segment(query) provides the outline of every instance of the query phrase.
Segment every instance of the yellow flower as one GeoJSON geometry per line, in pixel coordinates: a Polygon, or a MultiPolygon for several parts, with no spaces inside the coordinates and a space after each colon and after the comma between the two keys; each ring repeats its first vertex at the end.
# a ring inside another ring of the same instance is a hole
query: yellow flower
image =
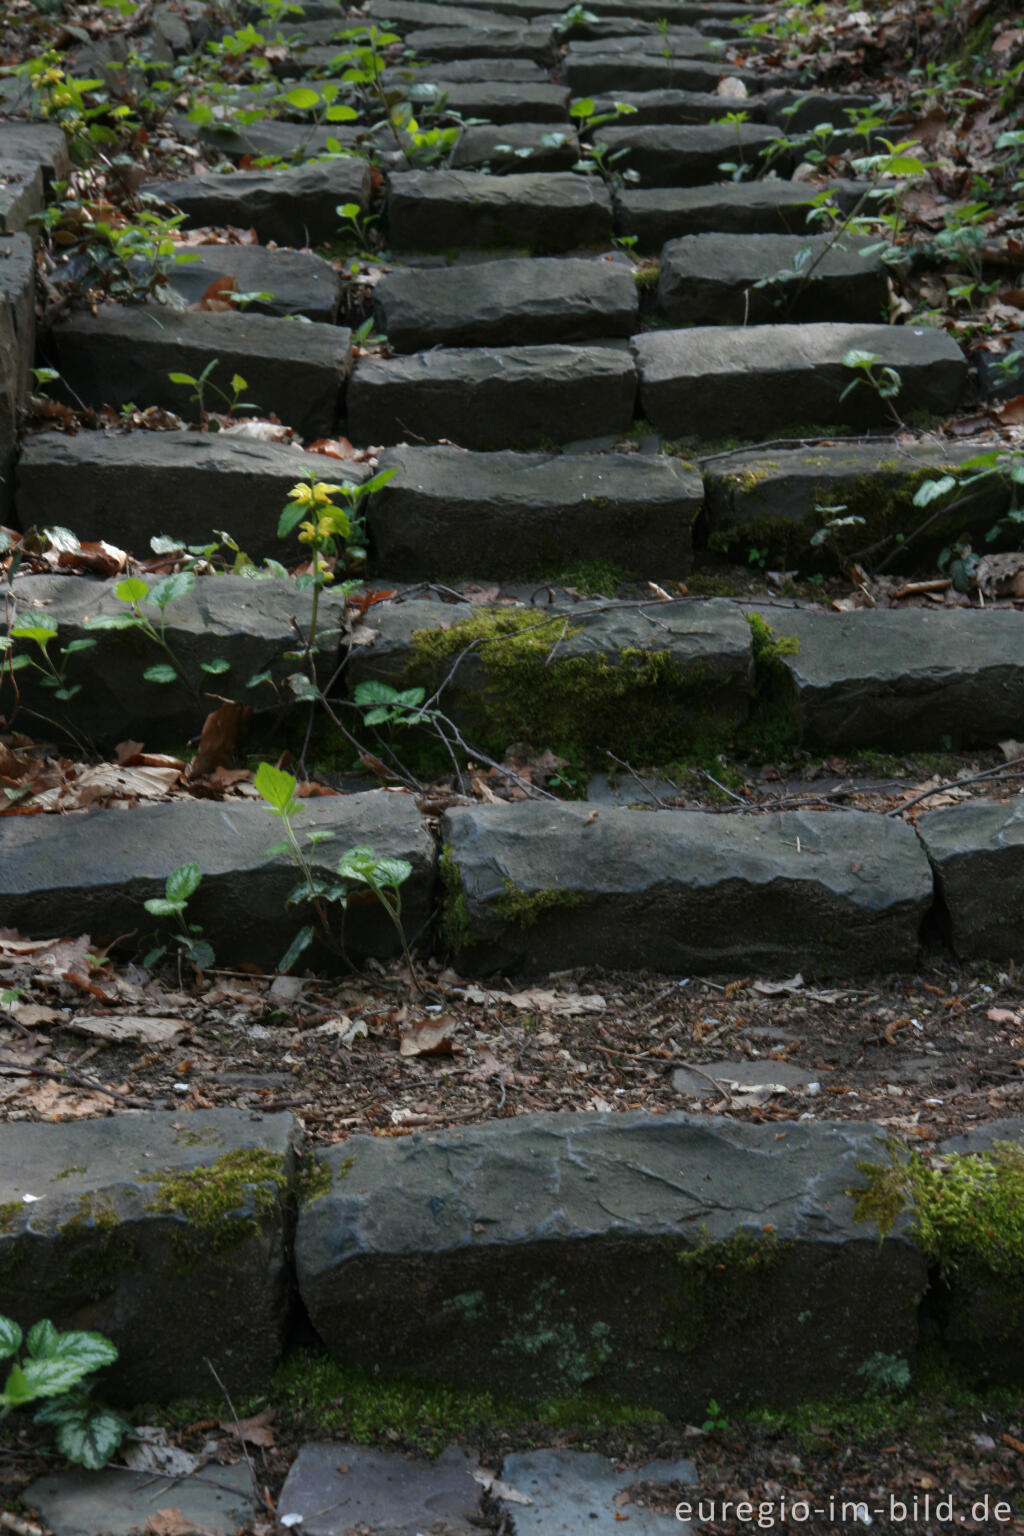
{"type": "Polygon", "coordinates": [[[329,503],[331,495],[340,492],[341,487],[330,483],[318,483],[313,488],[313,495],[315,502],[321,505],[329,503]]]}
{"type": "Polygon", "coordinates": [[[323,582],[328,583],[334,580],[334,574],[330,569],[326,560],[321,556],[317,556],[314,561],[315,573],[323,582]]]}
{"type": "Polygon", "coordinates": [[[55,84],[64,79],[64,73],[61,69],[50,67],[42,74],[42,84],[55,84]]]}
{"type": "Polygon", "coordinates": [[[298,537],[299,542],[308,543],[313,543],[317,536],[317,531],[315,525],[311,522],[307,521],[300,524],[300,531],[298,537]]]}
{"type": "Polygon", "coordinates": [[[302,506],[310,506],[313,502],[313,497],[312,488],[307,484],[296,484],[288,493],[289,498],[295,501],[302,506]]]}

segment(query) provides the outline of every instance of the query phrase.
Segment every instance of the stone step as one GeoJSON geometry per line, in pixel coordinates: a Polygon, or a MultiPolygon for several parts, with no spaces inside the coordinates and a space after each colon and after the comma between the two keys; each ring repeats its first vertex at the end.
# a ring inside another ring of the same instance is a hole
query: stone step
{"type": "MultiPolygon", "coordinates": [[[[574,97],[592,96],[623,91],[643,92],[666,89],[713,93],[720,81],[726,77],[740,80],[752,95],[772,84],[771,79],[752,70],[712,59],[677,57],[668,60],[658,53],[647,54],[635,53],[625,57],[609,43],[607,53],[578,53],[572,45],[566,58],[565,75],[574,97]]],[[[731,109],[723,97],[723,116],[731,109]]]]}
{"type": "MultiPolygon", "coordinates": [[[[588,1391],[611,1392],[685,1422],[699,1419],[711,1397],[729,1407],[792,1403],[862,1390],[861,1367],[879,1353],[913,1361],[917,1345],[917,1302],[926,1282],[926,1264],[902,1220],[883,1237],[856,1222],[850,1190],[865,1183],[859,1164],[879,1158],[878,1131],[870,1125],[821,1123],[754,1126],[670,1112],[656,1117],[630,1112],[606,1115],[539,1115],[393,1139],[359,1136],[316,1153],[330,1186],[300,1214],[296,1240],[298,1286],[313,1325],[335,1359],[379,1372],[479,1390],[500,1380],[503,1393],[532,1401],[588,1391]]],[[[527,1530],[576,1529],[560,1521],[527,1530]]]]}
{"type": "Polygon", "coordinates": [[[829,323],[813,325],[783,324],[747,327],[707,327],[649,332],[633,338],[640,382],[639,411],[664,437],[675,438],[691,433],[708,439],[736,435],[757,441],[809,424],[865,426],[893,421],[884,401],[865,383],[840,399],[857,374],[842,362],[849,351],[859,350],[877,357],[879,365],[896,369],[902,386],[895,403],[900,412],[921,411],[946,414],[955,409],[966,387],[967,363],[959,347],[948,334],[934,329],[829,323]]]}
{"type": "Polygon", "coordinates": [[[442,707],[481,746],[489,743],[501,752],[512,742],[528,740],[539,748],[612,751],[638,762],[677,760],[733,734],[749,711],[754,672],[750,626],[735,603],[719,600],[641,605],[587,602],[548,608],[493,608],[415,600],[377,604],[369,611],[364,625],[374,640],[353,650],[347,676],[350,689],[369,679],[399,687],[424,686],[430,696],[448,679],[456,658],[466,653],[444,690],[442,707]]]}
{"type": "Polygon", "coordinates": [[[46,186],[67,179],[71,169],[71,161],[65,131],[55,123],[15,120],[5,120],[0,125],[0,160],[10,160],[39,166],[46,186]]]}
{"type": "Polygon", "coordinates": [[[41,213],[45,205],[45,198],[42,169],[36,163],[2,157],[0,161],[0,235],[10,236],[28,231],[34,228],[30,221],[41,213]]]}
{"type": "Polygon", "coordinates": [[[426,105],[432,106],[437,98],[443,96],[447,108],[465,119],[478,118],[496,124],[524,122],[570,126],[568,88],[553,84],[498,80],[480,83],[447,79],[444,66],[430,73],[429,81],[417,82],[412,98],[419,111],[426,105]]]}
{"type": "Polygon", "coordinates": [[[340,273],[326,261],[311,252],[253,246],[217,244],[192,245],[184,243],[176,248],[188,260],[178,260],[169,271],[170,287],[191,305],[199,302],[211,284],[226,277],[235,277],[239,294],[266,292],[270,298],[256,300],[245,306],[245,313],[304,316],[309,320],[333,325],[337,320],[343,285],[340,273]]]}
{"type": "Polygon", "coordinates": [[[911,543],[913,560],[934,555],[966,530],[978,547],[1009,506],[1009,491],[993,477],[971,488],[970,500],[947,512],[915,508],[912,497],[923,480],[949,474],[958,477],[960,464],[994,445],[982,442],[933,444],[926,440],[908,444],[855,442],[788,450],[742,451],[704,465],[708,543],[719,551],[740,543],[766,548],[783,569],[808,563],[813,535],[822,528],[829,506],[843,506],[844,514],[864,519],[848,532],[843,550],[867,549],[885,537],[907,539],[929,519],[929,529],[911,543]]]}
{"type": "MultiPolygon", "coordinates": [[[[614,202],[616,233],[636,237],[639,251],[658,251],[668,240],[704,233],[759,234],[807,234],[807,212],[823,188],[813,183],[770,180],[678,188],[626,188],[616,193],[614,202]]],[[[827,183],[838,208],[844,213],[851,211],[866,189],[866,183],[836,181],[827,183]]]]}
{"type": "MultiPolygon", "coordinates": [[[[144,900],[163,897],[167,877],[187,862],[198,862],[204,879],[188,905],[188,920],[199,924],[220,965],[255,964],[273,969],[305,922],[313,920],[308,908],[285,906],[298,877],[291,860],[267,852],[281,828],[261,802],[174,801],[65,814],[0,818],[0,924],[40,937],[89,932],[96,944],[128,935],[149,947],[154,930],[168,927],[145,912],[144,900]]],[[[416,934],[431,917],[434,876],[434,844],[411,796],[376,789],[365,793],[319,797],[304,802],[296,823],[297,837],[316,830],[329,836],[306,850],[318,878],[332,879],[341,856],[353,846],[370,846],[379,857],[406,859],[413,871],[402,886],[403,918],[408,934],[416,934]]],[[[351,902],[345,916],[345,949],[351,958],[399,953],[396,930],[375,899],[351,902]]],[[[319,969],[344,967],[340,956],[319,943],[314,952],[319,969]]]]}
{"type": "Polygon", "coordinates": [[[32,387],[32,368],[35,358],[35,264],[32,243],[27,233],[17,233],[9,236],[0,236],[0,522],[10,519],[13,500],[13,469],[20,412],[32,387]]]}
{"type": "Polygon", "coordinates": [[[925,810],[918,822],[918,832],[932,865],[939,902],[939,923],[949,944],[960,960],[982,956],[996,962],[1020,963],[1024,948],[1024,797],[1017,795],[1007,801],[978,800],[934,810],[925,810]]]}
{"type": "Polygon", "coordinates": [[[799,811],[752,817],[602,807],[595,818],[587,805],[534,803],[458,807],[444,817],[447,931],[456,937],[456,964],[465,972],[515,971],[535,974],[574,965],[645,967],[668,974],[733,972],[746,967],[774,974],[851,976],[912,968],[916,964],[922,925],[932,904],[932,879],[927,857],[909,825],[867,813],[799,811]]]}
{"type": "MultiPolygon", "coordinates": [[[[343,385],[351,364],[351,331],[327,324],[287,324],[266,315],[177,311],[153,304],[128,308],[105,304],[95,315],[82,311],[57,324],[50,333],[49,348],[66,390],[87,406],[156,405],[188,415],[198,412],[187,386],[171,382],[169,375],[176,372],[198,377],[209,362],[218,362],[211,381],[230,395],[230,379],[236,374],[248,381],[242,399],[251,399],[261,413],[273,412],[302,436],[331,436],[337,422],[343,385]]],[[[208,391],[206,410],[224,409],[225,401],[208,391]]]]}
{"type": "Polygon", "coordinates": [[[632,334],[638,322],[638,293],[630,267],[625,261],[604,259],[543,258],[502,260],[452,268],[393,270],[374,287],[375,323],[398,353],[434,347],[502,346],[591,341],[632,334]]]}
{"type": "Polygon", "coordinates": [[[868,109],[877,108],[884,116],[885,110],[872,95],[864,93],[850,93],[817,89],[804,91],[792,89],[777,89],[764,93],[760,102],[766,120],[780,126],[788,135],[812,132],[819,124],[826,123],[845,129],[850,129],[851,116],[868,109]]]}
{"type": "Polygon", "coordinates": [[[336,237],[340,227],[337,205],[354,201],[365,212],[370,197],[370,169],[366,160],[349,156],[292,168],[197,174],[181,180],[145,183],[141,190],[183,211],[186,228],[226,225],[255,228],[261,241],[299,247],[318,244],[336,237]]]}
{"type": "Polygon", "coordinates": [[[416,68],[415,72],[401,67],[395,72],[397,76],[404,77],[410,88],[410,99],[418,101],[420,90],[436,81],[442,88],[449,84],[472,82],[476,84],[486,83],[494,85],[520,81],[532,85],[551,84],[551,72],[529,60],[505,59],[497,67],[494,58],[464,58],[439,62],[429,62],[416,68]]]}
{"type": "Polygon", "coordinates": [[[493,578],[552,575],[593,560],[604,560],[643,579],[685,576],[692,564],[692,530],[702,506],[702,484],[696,471],[669,457],[632,454],[568,455],[500,453],[481,455],[445,447],[402,447],[384,453],[380,468],[398,468],[398,475],[370,499],[367,521],[372,567],[400,579],[455,579],[484,570],[493,578]]]}
{"type": "Polygon", "coordinates": [[[451,170],[481,170],[497,174],[506,171],[521,173],[528,169],[537,172],[568,172],[580,157],[580,145],[575,132],[568,128],[540,124],[516,122],[495,126],[487,125],[463,129],[450,155],[451,170]]]}
{"type": "Polygon", "coordinates": [[[596,28],[597,36],[580,40],[574,33],[570,40],[567,58],[569,64],[592,57],[603,57],[612,50],[620,53],[627,70],[636,56],[654,56],[663,60],[668,49],[673,57],[691,59],[718,60],[724,55],[721,45],[693,27],[667,26],[664,31],[652,25],[626,26],[619,33],[612,23],[599,21],[596,28]]]}
{"type": "Polygon", "coordinates": [[[787,679],[785,695],[806,745],[841,752],[864,748],[893,746],[912,751],[966,747],[1024,737],[1024,614],[1007,609],[930,611],[918,609],[829,613],[794,610],[781,627],[800,642],[797,653],[779,658],[787,679]]]}
{"type": "Polygon", "coordinates": [[[888,308],[887,269],[877,252],[877,242],[848,239],[838,243],[823,235],[736,235],[712,233],[686,236],[666,243],[660,257],[656,312],[673,325],[739,325],[771,323],[775,320],[869,322],[884,319],[888,308]],[[763,279],[775,279],[760,287],[763,279]]]}
{"type": "Polygon", "coordinates": [[[720,166],[727,161],[757,165],[760,153],[781,137],[780,130],[769,124],[749,123],[736,127],[720,124],[701,124],[694,126],[634,125],[601,128],[594,135],[594,145],[607,149],[610,154],[628,151],[619,164],[638,173],[644,185],[673,187],[706,185],[721,175],[720,166]]]}
{"type": "Polygon", "coordinates": [[[386,214],[389,239],[394,249],[409,251],[446,251],[466,247],[522,246],[534,251],[565,251],[608,243],[613,229],[610,193],[600,180],[579,175],[530,173],[496,176],[464,171],[412,171],[388,176],[386,214]]]}
{"type": "MultiPolygon", "coordinates": [[[[231,575],[207,576],[166,607],[164,634],[181,681],[165,683],[150,681],[142,674],[153,665],[171,665],[171,657],[153,640],[134,628],[98,629],[86,621],[129,614],[130,606],[115,596],[117,582],[62,575],[44,575],[21,578],[13,589],[18,625],[42,615],[59,629],[51,655],[70,643],[91,638],[96,646],[68,658],[67,686],[79,689],[69,701],[58,700],[36,669],[26,666],[16,673],[21,713],[35,715],[89,747],[111,748],[133,733],[151,749],[175,747],[197,733],[207,713],[216,708],[218,699],[232,698],[244,705],[270,707],[280,690],[290,697],[285,679],[296,670],[294,620],[308,628],[312,598],[284,580],[253,580],[231,575]],[[268,672],[274,686],[249,687],[250,678],[268,672]]],[[[329,675],[337,660],[337,608],[329,593],[321,602],[322,666],[329,675]]],[[[10,717],[13,701],[11,680],[5,673],[0,684],[0,709],[10,717]]],[[[144,601],[141,612],[158,628],[161,612],[153,602],[144,601]]],[[[15,649],[39,660],[33,640],[16,640],[15,649]]]]}
{"type": "MultiPolygon", "coordinates": [[[[295,1176],[295,1123],[291,1115],[216,1109],[181,1115],[170,1109],[53,1125],[39,1122],[7,1123],[0,1128],[0,1313],[15,1318],[25,1331],[46,1316],[59,1328],[98,1330],[115,1342],[121,1359],[103,1373],[103,1397],[125,1405],[208,1393],[210,1357],[230,1392],[250,1392],[264,1387],[284,1352],[290,1309],[290,1198],[295,1176]]],[[[111,811],[108,816],[127,825],[130,817],[111,811]]],[[[66,830],[69,820],[43,817],[66,830]]],[[[16,824],[3,821],[0,836],[16,824]]]]}
{"type": "MultiPolygon", "coordinates": [[[[212,543],[219,529],[228,532],[253,561],[291,558],[296,550],[277,537],[277,524],[292,486],[305,478],[307,468],[322,470],[325,461],[283,444],[254,442],[218,433],[137,431],[121,435],[83,431],[72,437],[51,432],[25,438],[18,463],[15,511],[20,528],[60,525],[68,528],[81,540],[110,542],[140,558],[149,557],[151,537],[169,535],[187,545],[212,543]]],[[[364,465],[345,463],[343,478],[359,482],[368,475],[364,465]]]]}
{"type": "MultiPolygon", "coordinates": [[[[722,96],[707,92],[666,88],[652,91],[613,92],[595,98],[595,116],[613,112],[616,102],[634,108],[628,119],[628,125],[663,124],[681,126],[713,123],[723,117],[726,104],[722,96]]],[[[764,121],[761,99],[755,96],[743,101],[742,108],[750,122],[764,121]]]]}
{"type": "Polygon", "coordinates": [[[553,65],[557,57],[553,27],[548,23],[538,21],[521,24],[478,26],[464,29],[438,26],[406,31],[405,46],[420,59],[437,62],[468,57],[494,59],[498,65],[506,58],[528,59],[540,65],[553,65]]]}
{"type": "Polygon", "coordinates": [[[391,358],[363,357],[356,364],[347,391],[347,435],[355,444],[390,445],[414,438],[430,443],[444,438],[470,449],[532,448],[602,435],[621,437],[632,423],[636,385],[635,367],[627,345],[557,344],[500,348],[447,348],[391,358]]]}

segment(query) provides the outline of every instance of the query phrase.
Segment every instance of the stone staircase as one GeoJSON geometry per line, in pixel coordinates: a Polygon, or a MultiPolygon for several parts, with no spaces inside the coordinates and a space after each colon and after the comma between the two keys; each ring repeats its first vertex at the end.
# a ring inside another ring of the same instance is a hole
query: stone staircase
{"type": "MultiPolygon", "coordinates": [[[[933,421],[955,411],[968,392],[967,359],[944,331],[885,325],[885,269],[849,248],[818,265],[793,318],[780,321],[759,281],[793,261],[814,187],[792,179],[786,150],[772,180],[720,182],[722,160],[756,158],[800,96],[786,73],[730,63],[727,49],[751,4],[675,3],[665,30],[663,0],[588,0],[592,18],[563,45],[546,0],[491,0],[486,9],[374,0],[368,18],[392,27],[455,109],[490,122],[466,128],[446,169],[411,169],[389,152],[380,190],[360,155],[148,184],[183,212],[185,228],[252,226],[259,245],[207,245],[171,281],[187,303],[223,275],[273,296],[242,314],[107,304],[66,314],[37,345],[78,405],[182,408],[172,373],[242,374],[255,401],[307,439],[342,435],[398,473],[367,505],[368,583],[397,590],[346,636],[344,597],[323,599],[334,635],[322,663],[345,699],[367,680],[443,692],[444,709],[471,742],[610,751],[651,766],[733,743],[766,708],[786,741],[820,752],[929,750],[1024,739],[1024,651],[1018,610],[834,611],[685,595],[685,580],[713,549],[739,540],[804,552],[824,502],[863,514],[866,540],[907,520],[923,474],[956,468],[972,447],[886,440],[887,407],[869,388],[845,394],[855,347],[900,372],[900,414],[933,421]],[[392,259],[368,310],[388,350],[353,345],[348,276],[306,248],[335,237],[341,203],[378,215],[392,259]],[[581,151],[572,99],[628,102],[635,114],[588,136],[641,177],[619,188],[569,169],[581,151]],[[558,578],[586,561],[606,561],[640,584],[642,599],[579,599],[558,578]],[[713,122],[738,103],[714,92],[726,76],[747,88],[740,127],[713,122]],[[765,440],[827,437],[841,427],[880,438],[761,447],[765,440]],[[522,596],[518,606],[473,596],[495,582],[522,596]],[[758,612],[790,643],[767,656],[758,612]],[[638,257],[661,256],[655,287],[638,257]],[[705,461],[680,452],[711,441],[705,461]]],[[[194,1390],[209,1352],[234,1390],[264,1384],[284,1342],[291,1272],[319,1336],[341,1358],[462,1384],[499,1377],[526,1395],[607,1385],[685,1416],[706,1404],[856,1390],[859,1370],[878,1353],[914,1359],[928,1269],[903,1217],[885,1238],[852,1218],[858,1165],[881,1154],[873,1127],[793,1126],[784,1132],[683,1115],[505,1120],[471,1130],[341,1144],[300,1174],[291,1117],[194,1113],[185,1135],[161,1112],[72,1126],[6,1125],[0,1135],[0,1311],[26,1317],[39,1303],[114,1334],[123,1348],[122,1398],[194,1390]],[[189,1202],[148,1198],[146,1180],[200,1167],[228,1194],[206,1253],[189,1202]],[[144,1341],[175,1290],[201,1306],[192,1358],[166,1358],[144,1341]],[[257,1159],[232,1183],[223,1160],[237,1152],[257,1159]],[[163,1259],[181,1237],[191,1282],[163,1259]]],[[[716,813],[538,801],[451,804],[435,837],[411,794],[369,789],[308,802],[310,826],[413,864],[405,898],[408,929],[465,973],[536,975],[583,965],[703,973],[839,976],[914,970],[924,933],[939,931],[959,960],[1017,961],[1024,953],[1024,857],[1017,800],[970,802],[904,820],[855,810],[716,813]]],[[[44,433],[17,442],[15,425],[34,357],[30,218],[67,168],[66,147],[46,123],[0,124],[3,521],[24,529],[55,524],[145,558],[155,535],[200,544],[225,528],[255,560],[284,558],[275,528],[289,487],[310,467],[359,481],[371,472],[280,444],[187,431],[44,433]]],[[[249,802],[176,803],[63,816],[0,816],[0,925],[30,935],[127,933],[174,869],[196,856],[206,876],[194,913],[223,963],[263,962],[288,944],[290,866],[265,859],[266,815],[249,802]]],[[[191,670],[222,661],[215,693],[244,701],[253,673],[283,685],[312,599],[286,583],[207,574],[167,612],[168,636],[191,670]]],[[[193,698],[145,683],[139,633],[109,629],[68,674],[80,687],[65,716],[75,738],[109,750],[128,735],[167,750],[200,728],[193,698]]],[[[8,597],[16,619],[45,613],[65,645],[120,607],[113,579],[20,574],[8,597]]],[[[364,126],[311,131],[286,117],[185,128],[229,158],[355,141],[364,126]]],[[[330,64],[341,13],[310,2],[275,70],[290,88],[330,64]]],[[[353,957],[396,952],[383,915],[364,911],[347,935],[353,957]]],[[[865,98],[817,92],[805,121],[835,121],[865,98]]],[[[986,1313],[978,1347],[996,1368],[1007,1337],[986,1313]]],[[[53,715],[53,699],[20,672],[21,708],[53,715]]],[[[849,210],[863,188],[839,179],[835,199],[849,210]]],[[[1000,513],[991,501],[971,509],[980,529],[1000,513]]]]}

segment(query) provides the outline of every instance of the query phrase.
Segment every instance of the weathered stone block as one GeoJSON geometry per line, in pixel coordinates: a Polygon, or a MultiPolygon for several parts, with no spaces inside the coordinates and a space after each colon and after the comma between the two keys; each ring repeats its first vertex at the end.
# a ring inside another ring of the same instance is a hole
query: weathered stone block
{"type": "Polygon", "coordinates": [[[365,211],[370,195],[370,171],[368,163],[359,157],[345,157],[292,168],[219,174],[203,173],[178,181],[146,183],[142,190],[176,206],[186,215],[185,227],[227,224],[256,229],[261,241],[293,246],[314,245],[335,237],[341,224],[335,209],[339,203],[355,202],[365,211]]]}
{"type": "Polygon", "coordinates": [[[561,172],[570,170],[580,155],[579,142],[575,133],[568,125],[561,126],[516,122],[498,126],[484,125],[464,129],[450,156],[452,170],[486,170],[497,174],[505,170],[521,174],[528,170],[538,172],[561,172]]]}
{"type": "Polygon", "coordinates": [[[980,800],[924,812],[918,820],[918,832],[934,870],[942,917],[952,949],[960,959],[1021,960],[1024,956],[1024,797],[1018,795],[1008,801],[980,800]]]}
{"type": "MultiPolygon", "coordinates": [[[[806,213],[819,190],[812,185],[776,180],[693,187],[626,188],[615,195],[616,232],[636,236],[641,251],[658,251],[666,241],[689,235],[720,232],[738,234],[809,234],[806,213]]],[[[847,213],[864,191],[864,184],[837,181],[830,185],[838,207],[847,213]]]]}
{"type": "Polygon", "coordinates": [[[29,392],[35,355],[35,268],[31,241],[26,233],[0,237],[0,521],[10,519],[13,500],[13,466],[15,454],[18,414],[29,392]]]}
{"type": "Polygon", "coordinates": [[[181,246],[179,250],[193,259],[173,265],[169,271],[170,287],[190,303],[198,302],[213,282],[224,277],[235,277],[239,293],[267,292],[271,296],[265,300],[256,300],[246,306],[246,312],[281,316],[300,315],[312,321],[334,324],[337,319],[342,287],[341,274],[325,260],[308,251],[269,249],[262,246],[223,245],[202,245],[197,247],[181,246]]]}
{"type": "Polygon", "coordinates": [[[865,257],[866,241],[829,245],[825,236],[743,235],[709,233],[684,237],[667,243],[661,254],[657,295],[657,313],[678,325],[740,325],[770,323],[777,320],[875,322],[887,314],[887,271],[877,254],[865,257]],[[764,279],[774,279],[765,286],[757,286],[764,279]]]}
{"type": "Polygon", "coordinates": [[[610,194],[602,182],[577,175],[528,173],[496,176],[460,171],[416,172],[390,175],[387,190],[387,220],[390,239],[396,249],[434,251],[469,246],[523,246],[536,251],[566,250],[609,242],[612,227],[610,194]]]}
{"type": "Polygon", "coordinates": [[[612,126],[599,129],[594,135],[594,143],[617,155],[620,150],[628,151],[618,166],[637,172],[645,186],[699,186],[715,180],[720,174],[720,163],[742,159],[755,162],[760,152],[781,136],[779,128],[766,124],[748,123],[734,127],[724,124],[612,126]]]}

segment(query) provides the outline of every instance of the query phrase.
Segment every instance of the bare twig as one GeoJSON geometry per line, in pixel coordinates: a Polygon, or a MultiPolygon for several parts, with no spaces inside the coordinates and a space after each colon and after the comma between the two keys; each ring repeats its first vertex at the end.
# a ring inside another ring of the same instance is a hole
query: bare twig
{"type": "Polygon", "coordinates": [[[922,802],[926,799],[953,789],[967,786],[980,782],[994,782],[1005,779],[1015,779],[1024,778],[1024,769],[1013,767],[1024,762],[1024,758],[1016,758],[1005,768],[987,770],[942,784],[932,786],[886,813],[890,817],[898,816],[910,808],[922,802]]]}
{"type": "Polygon", "coordinates": [[[276,1513],[274,1507],[267,1497],[261,1492],[253,1463],[248,1451],[243,1431],[231,1398],[211,1360],[207,1357],[205,1361],[219,1389],[227,1402],[232,1418],[242,1454],[247,1466],[252,1484],[254,1502],[274,1517],[276,1513]]]}

